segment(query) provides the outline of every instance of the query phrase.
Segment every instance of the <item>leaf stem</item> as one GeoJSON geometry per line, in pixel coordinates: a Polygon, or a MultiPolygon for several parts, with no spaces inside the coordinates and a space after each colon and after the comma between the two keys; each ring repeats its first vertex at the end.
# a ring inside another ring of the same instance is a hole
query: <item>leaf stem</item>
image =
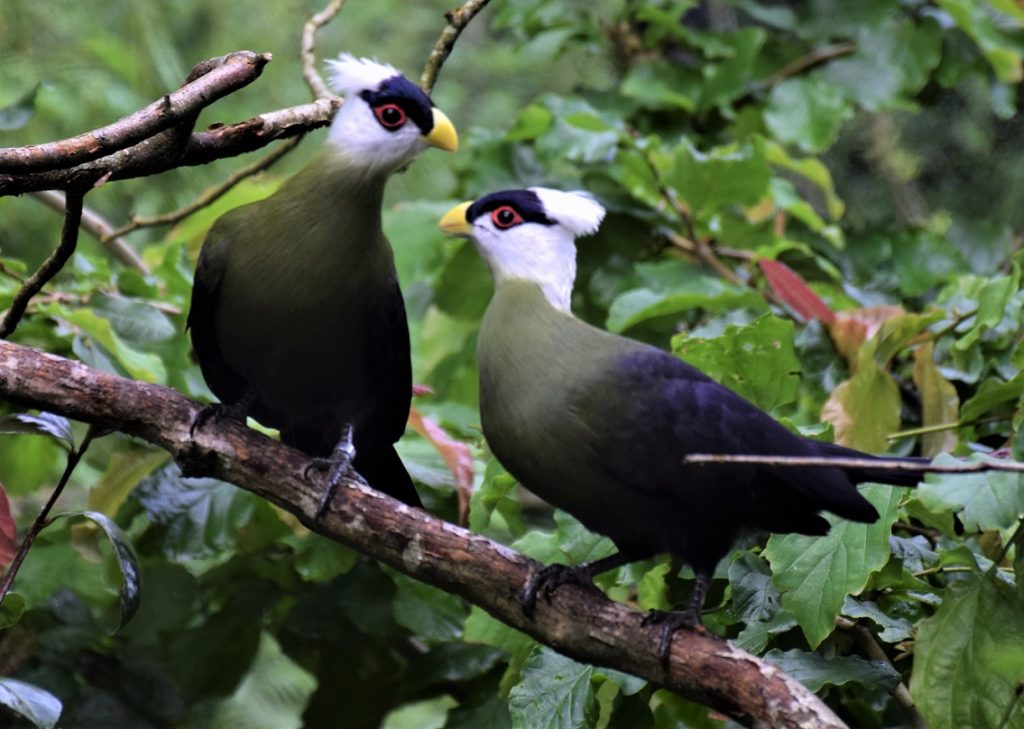
{"type": "Polygon", "coordinates": [[[69,453],[65,469],[59,481],[25,535],[11,564],[0,585],[0,606],[10,590],[17,574],[29,550],[41,531],[49,524],[49,515],[68,482],[75,468],[87,450],[93,438],[104,432],[96,426],[90,426],[79,447],[69,453]]]}

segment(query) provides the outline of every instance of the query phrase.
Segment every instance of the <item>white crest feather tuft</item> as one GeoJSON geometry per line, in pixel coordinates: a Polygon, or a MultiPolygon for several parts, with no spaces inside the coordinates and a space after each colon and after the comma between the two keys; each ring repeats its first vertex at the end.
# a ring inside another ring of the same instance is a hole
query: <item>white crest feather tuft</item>
{"type": "Polygon", "coordinates": [[[343,53],[336,59],[326,61],[330,72],[330,86],[336,92],[346,97],[363,91],[376,89],[385,80],[402,74],[392,66],[364,58],[359,58],[347,53],[343,53]]]}
{"type": "Polygon", "coordinates": [[[597,231],[606,213],[604,207],[589,193],[582,191],[563,191],[547,188],[533,187],[529,188],[540,200],[547,216],[569,231],[574,236],[591,235],[597,231]]]}

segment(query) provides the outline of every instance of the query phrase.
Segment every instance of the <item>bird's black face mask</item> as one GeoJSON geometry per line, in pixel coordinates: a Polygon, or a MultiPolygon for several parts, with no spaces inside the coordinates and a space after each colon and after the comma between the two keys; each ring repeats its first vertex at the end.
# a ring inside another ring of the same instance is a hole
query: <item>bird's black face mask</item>
{"type": "Polygon", "coordinates": [[[358,95],[369,104],[382,127],[389,131],[394,131],[403,126],[408,118],[416,124],[423,136],[428,135],[433,128],[433,105],[429,97],[419,88],[403,76],[399,75],[385,80],[374,91],[364,90],[358,95]]]}

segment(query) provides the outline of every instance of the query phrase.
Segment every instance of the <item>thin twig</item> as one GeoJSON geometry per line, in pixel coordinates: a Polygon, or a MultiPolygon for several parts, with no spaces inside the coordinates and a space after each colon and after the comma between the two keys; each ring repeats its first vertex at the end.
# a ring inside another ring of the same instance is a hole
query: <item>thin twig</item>
{"type": "Polygon", "coordinates": [[[329,98],[334,97],[316,68],[315,43],[315,37],[317,30],[331,21],[341,10],[345,0],[331,0],[325,8],[310,18],[304,25],[301,40],[300,57],[302,64],[302,76],[311,90],[315,98],[329,98]]]}
{"type": "MultiPolygon", "coordinates": [[[[134,269],[144,275],[149,275],[150,271],[144,262],[131,245],[104,217],[94,210],[84,206],[82,214],[81,228],[101,243],[111,254],[115,258],[128,267],[134,269]]],[[[30,193],[33,197],[49,207],[63,214],[66,210],[66,202],[64,193],[54,190],[30,193]]]]}
{"type": "Polygon", "coordinates": [[[823,457],[747,454],[713,454],[702,453],[685,455],[682,461],[686,464],[715,465],[730,464],[749,464],[790,467],[866,468],[879,471],[887,471],[929,473],[972,473],[992,471],[1007,472],[1024,472],[1024,463],[1012,461],[972,461],[955,464],[937,464],[921,461],[880,458],[863,458],[823,457]]]}
{"type": "MultiPolygon", "coordinates": [[[[871,660],[882,662],[892,667],[892,662],[879,644],[874,633],[865,626],[853,620],[841,616],[836,618],[836,623],[839,627],[852,633],[863,650],[871,660]]],[[[918,711],[910,692],[906,685],[901,681],[890,692],[894,699],[909,712],[912,726],[916,729],[928,729],[927,725],[923,718],[918,711]]]]}
{"type": "Polygon", "coordinates": [[[990,575],[994,574],[1001,564],[1006,558],[1011,548],[1021,543],[1024,538],[1024,515],[1019,520],[1017,525],[1013,533],[1006,543],[998,556],[993,562],[992,567],[987,571],[990,575]]]}
{"type": "Polygon", "coordinates": [[[28,552],[41,530],[48,524],[49,513],[62,493],[72,473],[89,446],[92,440],[101,430],[94,426],[90,426],[79,448],[70,450],[64,471],[59,481],[25,535],[12,562],[0,585],[0,605],[4,600],[11,588],[18,571],[28,552]]]}
{"type": "Polygon", "coordinates": [[[299,144],[305,135],[288,139],[263,158],[241,168],[219,183],[205,190],[191,202],[176,210],[156,216],[148,217],[133,216],[131,222],[111,231],[111,236],[120,236],[141,228],[175,224],[179,221],[214,202],[243,180],[270,167],[299,144]]]}
{"type": "Polygon", "coordinates": [[[25,283],[25,278],[20,274],[13,270],[0,260],[0,274],[4,275],[16,281],[20,284],[25,283]]]}
{"type": "Polygon", "coordinates": [[[441,69],[452,50],[456,41],[464,29],[475,16],[488,4],[489,0],[468,0],[461,6],[446,12],[445,17],[448,23],[441,33],[425,65],[420,82],[420,86],[429,96],[432,92],[441,69]]]}
{"type": "Polygon", "coordinates": [[[856,51],[856,45],[850,42],[815,49],[787,64],[759,82],[760,87],[770,89],[790,77],[833,59],[851,54],[856,51]]]}
{"type": "Polygon", "coordinates": [[[14,331],[25,312],[29,302],[63,267],[74,252],[77,244],[78,232],[82,216],[84,192],[80,190],[68,190],[64,223],[59,246],[43,263],[39,268],[22,286],[16,293],[6,314],[0,324],[0,339],[5,339],[14,331]]]}

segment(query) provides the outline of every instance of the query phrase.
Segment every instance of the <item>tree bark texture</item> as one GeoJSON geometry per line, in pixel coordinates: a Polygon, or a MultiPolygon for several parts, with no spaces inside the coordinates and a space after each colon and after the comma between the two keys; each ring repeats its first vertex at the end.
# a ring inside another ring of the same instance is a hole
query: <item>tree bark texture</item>
{"type": "Polygon", "coordinates": [[[138,437],[170,452],[187,475],[215,477],[236,484],[293,513],[310,529],[343,543],[410,576],[465,598],[505,623],[575,659],[628,672],[711,707],[751,727],[813,728],[845,726],[816,696],[781,670],[707,633],[683,630],[676,633],[667,672],[661,665],[657,653],[660,627],[643,625],[643,613],[609,600],[598,591],[573,585],[559,586],[549,601],[539,600],[533,618],[526,618],[516,598],[537,563],[504,546],[355,483],[344,483],[331,509],[319,523],[313,520],[322,486],[321,476],[303,477],[309,458],[302,454],[236,422],[207,422],[192,439],[188,429],[201,406],[171,389],[112,376],[71,360],[0,340],[0,397],[20,406],[41,409],[138,437]]]}

